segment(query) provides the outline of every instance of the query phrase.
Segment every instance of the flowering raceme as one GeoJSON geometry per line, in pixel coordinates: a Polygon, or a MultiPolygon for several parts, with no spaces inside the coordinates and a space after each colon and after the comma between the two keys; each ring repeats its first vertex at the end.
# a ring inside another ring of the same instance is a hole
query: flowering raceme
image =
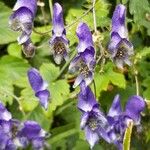
{"type": "Polygon", "coordinates": [[[35,48],[31,41],[30,37],[32,30],[33,22],[37,8],[37,1],[35,0],[17,0],[17,1],[13,9],[13,12],[9,19],[9,24],[12,30],[17,31],[23,32],[22,33],[18,38],[18,43],[22,45],[23,47],[23,51],[27,57],[31,57],[33,56],[35,52],[35,48]]]}
{"type": "Polygon", "coordinates": [[[35,93],[35,96],[39,98],[40,103],[46,110],[48,106],[49,96],[50,98],[50,92],[47,90],[48,84],[47,82],[43,80],[38,70],[34,68],[31,68],[28,72],[28,79],[31,86],[35,93]]]}
{"type": "Polygon", "coordinates": [[[62,62],[63,58],[66,60],[68,60],[69,42],[67,38],[66,37],[66,31],[64,25],[63,15],[63,11],[61,5],[59,3],[55,3],[54,5],[53,12],[53,17],[52,22],[53,26],[52,33],[52,37],[49,43],[50,43],[51,49],[52,49],[52,53],[54,58],[54,61],[58,64],[60,64],[62,62]]]}
{"type": "Polygon", "coordinates": [[[81,120],[80,128],[85,130],[86,138],[86,139],[89,143],[91,148],[92,149],[97,142],[98,142],[101,137],[107,141],[108,142],[110,142],[110,139],[107,132],[108,128],[109,128],[107,119],[99,108],[99,105],[95,99],[95,98],[91,90],[88,86],[87,87],[83,81],[80,86],[81,89],[79,94],[78,97],[78,107],[82,113],[81,120]]]}
{"type": "Polygon", "coordinates": [[[79,23],[78,27],[77,28],[76,33],[78,37],[79,41],[79,43],[77,47],[77,55],[72,61],[69,67],[70,72],[74,72],[73,73],[77,71],[79,72],[74,84],[74,88],[78,86],[83,81],[85,81],[86,85],[86,86],[90,84],[93,79],[95,63],[96,63],[95,58],[95,51],[92,38],[92,35],[89,28],[88,27],[85,23],[79,23]]]}
{"type": "Polygon", "coordinates": [[[129,98],[125,107],[125,111],[123,112],[121,107],[120,100],[120,96],[118,95],[116,95],[114,99],[111,107],[107,115],[107,117],[109,124],[110,127],[108,133],[111,140],[118,148],[119,150],[123,150],[123,140],[125,131],[128,126],[128,123],[129,125],[130,121],[133,121],[134,125],[138,126],[139,124],[140,126],[141,115],[140,113],[144,110],[145,106],[145,102],[142,97],[138,96],[132,96],[129,98]]]}
{"type": "Polygon", "coordinates": [[[129,57],[134,54],[133,47],[132,43],[129,41],[128,36],[128,31],[125,23],[126,13],[126,7],[124,5],[118,4],[120,5],[117,5],[115,10],[113,14],[112,21],[112,27],[110,43],[109,44],[108,49],[111,55],[111,57],[114,62],[117,66],[119,68],[123,68],[123,65],[126,64],[131,65],[131,62],[129,57]]]}
{"type": "Polygon", "coordinates": [[[0,104],[0,149],[3,150],[17,150],[17,148],[25,148],[30,145],[31,143],[34,150],[40,150],[44,147],[45,139],[45,138],[47,134],[40,126],[37,122],[28,120],[26,122],[22,123],[19,121],[12,118],[11,113],[7,111],[7,110],[1,102],[0,104]]]}

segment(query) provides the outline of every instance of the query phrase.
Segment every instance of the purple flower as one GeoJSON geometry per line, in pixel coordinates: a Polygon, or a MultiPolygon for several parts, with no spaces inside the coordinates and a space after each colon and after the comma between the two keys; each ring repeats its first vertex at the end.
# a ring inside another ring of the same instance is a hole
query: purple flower
{"type": "Polygon", "coordinates": [[[126,7],[124,5],[118,4],[120,5],[117,5],[115,10],[113,14],[112,21],[112,27],[110,43],[109,44],[108,49],[111,55],[112,60],[114,61],[118,68],[123,68],[123,65],[126,64],[131,65],[131,60],[130,62],[129,56],[133,55],[134,54],[133,47],[132,43],[129,41],[128,36],[128,32],[125,21],[126,15],[126,7]]]}
{"type": "Polygon", "coordinates": [[[111,107],[108,113],[107,117],[110,127],[108,132],[109,136],[110,137],[112,142],[117,146],[119,150],[121,150],[123,149],[122,145],[123,143],[123,139],[125,131],[128,126],[128,123],[131,121],[133,121],[134,125],[139,125],[140,123],[141,117],[140,113],[144,110],[145,106],[145,103],[142,97],[138,96],[134,96],[130,97],[126,105],[124,113],[122,110],[120,102],[120,96],[118,95],[116,95],[113,102],[111,107]]]}
{"type": "Polygon", "coordinates": [[[93,148],[95,144],[99,141],[100,137],[104,138],[107,142],[111,142],[110,141],[109,137],[106,131],[108,130],[108,123],[106,118],[102,112],[103,111],[100,111],[98,103],[97,103],[93,94],[91,90],[87,85],[87,88],[84,82],[81,85],[81,90],[78,96],[78,108],[81,110],[82,114],[81,119],[81,123],[80,125],[81,129],[84,129],[86,136],[86,138],[88,142],[90,145],[91,149],[93,148]]]}
{"type": "Polygon", "coordinates": [[[27,145],[31,143],[33,148],[33,149],[38,150],[39,150],[44,147],[44,142],[46,134],[46,132],[42,129],[38,123],[34,121],[29,121],[29,120],[25,122],[22,127],[18,133],[18,136],[17,134],[20,143],[23,148],[27,148],[25,147],[29,146],[27,145]]]}
{"type": "Polygon", "coordinates": [[[92,35],[89,28],[88,27],[85,23],[80,23],[77,28],[76,33],[79,39],[79,43],[77,47],[77,52],[78,52],[77,56],[73,59],[69,67],[70,72],[79,72],[74,84],[74,88],[78,86],[82,81],[85,81],[86,85],[89,85],[91,82],[93,78],[94,73],[93,73],[96,61],[95,60],[95,52],[92,37],[92,35]]]}
{"type": "Polygon", "coordinates": [[[52,19],[53,26],[52,33],[52,37],[49,43],[50,43],[51,49],[52,47],[52,52],[54,59],[57,64],[60,64],[63,58],[66,60],[68,59],[69,43],[68,39],[66,37],[66,31],[64,25],[63,15],[63,11],[61,5],[59,3],[55,3],[54,5],[53,14],[53,21],[52,19]]]}
{"type": "MultiPolygon", "coordinates": [[[[31,42],[30,37],[32,30],[33,22],[35,15],[37,7],[37,1],[35,0],[17,0],[17,1],[13,9],[13,12],[9,19],[9,24],[12,30],[17,31],[23,32],[22,33],[18,38],[18,43],[23,45],[23,48],[26,48],[27,43],[31,42]]],[[[33,52],[31,53],[33,54],[35,49],[32,49],[33,52]]],[[[32,57],[31,55],[30,57],[32,57]]]]}
{"type": "Polygon", "coordinates": [[[33,68],[31,68],[28,72],[28,79],[31,86],[35,93],[35,96],[38,97],[41,104],[46,110],[48,106],[48,102],[50,95],[49,91],[47,89],[48,85],[46,81],[43,80],[40,74],[37,69],[33,68]]]}

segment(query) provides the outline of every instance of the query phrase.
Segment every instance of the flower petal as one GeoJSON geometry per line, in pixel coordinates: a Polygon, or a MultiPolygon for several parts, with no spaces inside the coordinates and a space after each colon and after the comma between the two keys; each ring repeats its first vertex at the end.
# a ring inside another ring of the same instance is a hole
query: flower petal
{"type": "Polygon", "coordinates": [[[98,133],[94,132],[88,127],[85,128],[86,139],[90,145],[91,150],[98,141],[99,139],[98,133]]]}
{"type": "Polygon", "coordinates": [[[73,88],[76,88],[79,84],[80,86],[80,84],[83,80],[84,79],[82,75],[79,75],[76,79],[74,83],[73,88]]]}
{"type": "Polygon", "coordinates": [[[87,112],[92,110],[93,106],[97,104],[97,102],[92,91],[91,90],[88,86],[84,85],[82,85],[86,83],[82,83],[80,87],[81,89],[81,90],[78,96],[78,108],[82,111],[87,112]]]}
{"type": "Polygon", "coordinates": [[[79,39],[79,43],[77,47],[78,54],[80,52],[84,52],[85,50],[86,49],[90,47],[94,47],[93,44],[92,35],[88,26],[84,23],[79,23],[78,27],[77,28],[76,33],[79,39]]]}
{"type": "Polygon", "coordinates": [[[11,113],[7,111],[7,110],[1,102],[0,103],[0,118],[1,120],[10,121],[8,120],[12,119],[12,117],[11,113]]]}
{"type": "Polygon", "coordinates": [[[48,90],[42,90],[44,91],[40,91],[36,93],[36,97],[38,97],[40,101],[40,103],[47,111],[48,106],[48,102],[49,100],[50,94],[48,90]]]}
{"type": "Polygon", "coordinates": [[[121,37],[122,38],[127,38],[128,36],[127,28],[126,28],[125,23],[126,11],[126,7],[124,5],[118,4],[120,5],[117,5],[113,14],[112,21],[112,32],[117,32],[121,37]]]}
{"type": "Polygon", "coordinates": [[[89,113],[83,113],[81,117],[80,128],[83,129],[84,129],[87,123],[89,117],[89,113]]]}
{"type": "Polygon", "coordinates": [[[13,11],[15,11],[22,7],[25,7],[29,9],[33,14],[34,15],[35,15],[37,8],[37,1],[35,0],[17,0],[17,1],[13,9],[13,11]]]}
{"type": "Polygon", "coordinates": [[[134,96],[130,97],[127,103],[125,108],[125,112],[126,116],[132,119],[137,126],[140,122],[140,114],[144,109],[146,105],[145,102],[142,97],[138,96],[134,96]]]}
{"type": "Polygon", "coordinates": [[[53,23],[53,31],[55,35],[59,37],[63,34],[65,34],[64,24],[63,17],[63,13],[61,5],[59,3],[55,3],[53,7],[53,21],[52,19],[53,23]]]}
{"type": "Polygon", "coordinates": [[[121,95],[117,94],[114,99],[112,104],[110,108],[107,116],[111,117],[118,116],[122,113],[122,110],[120,100],[120,96],[121,95]]]}
{"type": "Polygon", "coordinates": [[[28,79],[30,83],[31,86],[35,92],[42,91],[40,90],[45,90],[46,86],[45,88],[45,84],[37,69],[33,68],[31,68],[28,72],[28,79]]]}

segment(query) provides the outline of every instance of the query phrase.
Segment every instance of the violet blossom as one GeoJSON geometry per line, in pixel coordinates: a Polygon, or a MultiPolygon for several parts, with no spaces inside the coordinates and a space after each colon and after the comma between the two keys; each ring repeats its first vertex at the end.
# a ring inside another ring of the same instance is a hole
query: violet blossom
{"type": "Polygon", "coordinates": [[[48,103],[50,95],[50,92],[47,90],[48,84],[46,81],[44,81],[38,70],[34,68],[31,68],[28,72],[28,79],[31,86],[35,93],[35,96],[39,98],[40,103],[46,110],[48,107],[48,103]]]}
{"type": "Polygon", "coordinates": [[[83,81],[81,85],[81,90],[78,96],[78,107],[82,113],[80,126],[82,130],[83,128],[84,130],[86,135],[86,139],[90,145],[91,149],[92,149],[97,142],[98,142],[101,137],[107,141],[108,142],[110,142],[110,139],[107,132],[108,128],[109,128],[107,119],[99,108],[99,106],[91,90],[88,86],[87,87],[83,81]]]}
{"type": "Polygon", "coordinates": [[[24,148],[25,148],[30,144],[32,144],[33,149],[35,150],[39,150],[43,149],[45,141],[46,133],[37,122],[28,120],[29,121],[24,122],[22,126],[18,132],[17,136],[18,138],[18,142],[20,142],[20,146],[24,148]]]}
{"type": "Polygon", "coordinates": [[[125,107],[125,111],[122,110],[120,102],[120,96],[118,95],[116,95],[108,113],[107,117],[110,127],[108,133],[111,140],[111,142],[112,142],[117,146],[119,150],[122,150],[123,148],[123,140],[125,131],[128,126],[129,122],[132,121],[133,121],[134,125],[139,126],[140,124],[141,116],[141,112],[144,110],[145,106],[145,102],[142,97],[138,96],[132,96],[129,98],[125,107]]]}
{"type": "Polygon", "coordinates": [[[90,84],[91,83],[93,79],[95,63],[96,63],[95,58],[95,51],[93,42],[92,37],[92,35],[88,26],[84,23],[80,23],[77,28],[76,33],[79,39],[79,43],[77,47],[77,55],[72,61],[69,67],[69,71],[73,73],[78,72],[78,75],[76,79],[73,87],[75,88],[76,87],[83,81],[85,81],[86,85],[86,86],[90,84]]]}
{"type": "Polygon", "coordinates": [[[54,59],[54,61],[58,64],[60,64],[62,62],[63,58],[66,60],[68,60],[69,42],[67,38],[66,37],[66,30],[64,26],[63,13],[63,11],[61,5],[59,3],[55,3],[53,9],[53,16],[52,23],[53,27],[52,32],[52,37],[49,43],[50,43],[51,48],[54,59]]]}
{"type": "Polygon", "coordinates": [[[20,43],[23,47],[23,51],[27,57],[31,57],[33,56],[35,51],[35,47],[33,45],[31,41],[30,36],[32,32],[33,22],[37,8],[37,1],[35,0],[17,0],[17,1],[13,9],[13,12],[9,19],[9,24],[12,30],[16,31],[20,31],[21,33],[21,35],[17,38],[19,45],[20,43]]]}
{"type": "Polygon", "coordinates": [[[122,69],[124,65],[124,64],[131,65],[130,56],[134,54],[133,47],[132,43],[129,41],[128,32],[126,25],[125,18],[126,20],[126,7],[124,5],[120,4],[118,5],[117,5],[113,14],[112,21],[112,27],[110,43],[109,44],[108,49],[111,55],[111,57],[114,62],[117,66],[117,67],[122,69]]]}

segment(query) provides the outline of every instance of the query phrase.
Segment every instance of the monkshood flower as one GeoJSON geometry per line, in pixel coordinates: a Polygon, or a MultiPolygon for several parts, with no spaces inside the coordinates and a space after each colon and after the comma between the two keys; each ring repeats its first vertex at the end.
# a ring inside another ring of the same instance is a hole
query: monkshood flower
{"type": "MultiPolygon", "coordinates": [[[[26,48],[27,43],[29,43],[29,40],[31,44],[30,37],[32,31],[33,23],[33,22],[37,8],[37,1],[35,0],[17,0],[17,1],[13,9],[13,12],[9,19],[9,24],[12,30],[16,31],[20,31],[21,33],[21,35],[17,38],[18,42],[18,43],[23,45],[23,49],[26,48]]],[[[33,52],[31,53],[33,54],[35,49],[32,49],[33,52]]],[[[31,57],[33,56],[28,56],[31,57]]]]}
{"type": "Polygon", "coordinates": [[[15,120],[12,120],[12,118],[11,113],[7,111],[7,110],[1,102],[0,105],[0,149],[3,150],[16,150],[16,146],[13,140],[14,140],[14,135],[17,133],[13,130],[16,125],[17,124],[15,120]]]}
{"type": "Polygon", "coordinates": [[[44,142],[46,134],[46,133],[37,122],[28,120],[29,121],[24,122],[23,126],[22,127],[18,133],[17,137],[18,137],[20,143],[20,147],[21,145],[24,149],[25,148],[30,144],[32,144],[33,149],[36,150],[41,150],[44,146],[44,142]]]}
{"type": "Polygon", "coordinates": [[[54,59],[54,61],[58,64],[60,64],[63,59],[68,60],[69,43],[68,39],[66,37],[66,31],[64,25],[63,15],[63,11],[61,5],[59,3],[55,3],[53,9],[53,17],[52,22],[53,26],[52,33],[52,37],[49,43],[50,43],[51,49],[52,47],[52,52],[54,59]]]}
{"type": "Polygon", "coordinates": [[[79,43],[77,47],[77,52],[78,52],[77,56],[73,59],[69,67],[69,71],[73,73],[78,72],[78,77],[76,79],[73,87],[75,88],[76,87],[83,81],[85,81],[86,85],[89,85],[91,82],[93,78],[94,73],[93,73],[96,61],[95,60],[95,52],[92,37],[92,35],[89,28],[88,27],[85,23],[80,23],[77,28],[76,33],[78,37],[79,41],[79,43]]]}
{"type": "Polygon", "coordinates": [[[28,79],[31,86],[35,93],[35,96],[39,98],[40,103],[46,110],[48,106],[49,96],[50,98],[50,93],[47,89],[48,85],[47,82],[42,79],[42,77],[37,69],[33,68],[31,68],[28,72],[28,79]]]}
{"type": "Polygon", "coordinates": [[[113,14],[112,21],[112,27],[110,43],[109,44],[108,49],[111,55],[111,57],[114,62],[117,66],[117,67],[122,69],[124,65],[124,64],[131,65],[130,56],[134,54],[133,47],[132,43],[129,41],[128,36],[128,31],[127,29],[125,20],[126,16],[126,7],[124,5],[118,4],[120,5],[117,5],[115,10],[113,14]]]}
{"type": "Polygon", "coordinates": [[[98,142],[101,137],[104,139],[108,142],[110,142],[110,139],[107,133],[108,127],[108,123],[106,118],[102,112],[101,110],[100,112],[99,106],[91,90],[88,86],[87,87],[83,81],[81,84],[81,90],[78,96],[78,107],[82,113],[80,126],[82,130],[83,128],[84,130],[86,135],[86,139],[90,145],[91,149],[92,149],[97,142],[98,142]]]}
{"type": "Polygon", "coordinates": [[[139,124],[140,126],[141,115],[140,113],[144,110],[145,106],[145,102],[142,97],[138,96],[132,96],[129,98],[125,107],[125,111],[123,112],[121,107],[120,100],[120,96],[118,95],[116,95],[113,102],[111,107],[108,113],[107,118],[110,126],[109,130],[110,129],[108,133],[110,138],[111,138],[111,141],[117,146],[119,150],[123,150],[123,140],[125,131],[128,126],[129,122],[132,121],[133,121],[134,125],[138,126],[139,124]]]}

